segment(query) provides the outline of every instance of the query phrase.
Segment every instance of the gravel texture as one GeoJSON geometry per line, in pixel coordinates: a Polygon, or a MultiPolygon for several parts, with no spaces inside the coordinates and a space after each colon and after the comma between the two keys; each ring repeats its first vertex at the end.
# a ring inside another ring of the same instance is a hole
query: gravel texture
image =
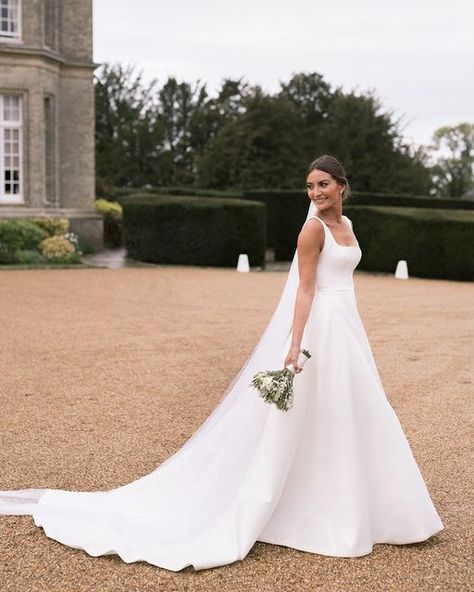
{"type": "MultiPolygon", "coordinates": [[[[106,489],[125,484],[149,472],[180,447],[209,414],[257,342],[277,302],[287,274],[280,272],[239,274],[233,270],[175,267],[120,269],[13,270],[0,272],[0,398],[1,406],[0,489],[42,487],[82,490],[106,489]]],[[[400,420],[446,529],[425,542],[408,545],[376,545],[372,554],[358,558],[333,558],[258,542],[243,562],[197,572],[191,568],[175,573],[143,563],[125,564],[116,556],[93,557],[47,538],[29,516],[0,517],[0,589],[4,592],[46,592],[249,591],[442,591],[474,590],[472,567],[473,536],[472,511],[473,504],[472,447],[472,349],[474,288],[472,284],[411,278],[407,281],[358,272],[355,279],[359,307],[389,399],[400,420]]]]}

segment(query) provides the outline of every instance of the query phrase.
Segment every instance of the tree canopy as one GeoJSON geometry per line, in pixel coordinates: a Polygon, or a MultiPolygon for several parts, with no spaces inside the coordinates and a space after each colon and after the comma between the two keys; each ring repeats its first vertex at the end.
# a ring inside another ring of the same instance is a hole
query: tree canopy
{"type": "Polygon", "coordinates": [[[433,136],[433,143],[430,150],[434,163],[432,169],[433,182],[437,195],[444,197],[461,197],[474,188],[474,124],[462,123],[455,126],[445,126],[436,130],[433,136]]]}
{"type": "Polygon", "coordinates": [[[446,142],[451,148],[451,156],[446,160],[438,159],[435,167],[429,165],[427,151],[406,145],[393,114],[387,111],[373,93],[344,92],[339,88],[334,89],[319,73],[297,73],[287,82],[281,82],[279,91],[271,94],[242,80],[225,79],[212,97],[205,84],[199,80],[192,84],[170,77],[159,87],[157,80],[146,84],[141,73],[131,66],[105,64],[98,72],[95,83],[96,127],[96,159],[98,192],[105,195],[111,186],[184,186],[219,189],[304,188],[304,173],[309,162],[322,153],[333,154],[345,164],[353,190],[363,191],[420,194],[427,194],[435,190],[444,195],[459,193],[472,185],[472,133],[458,129],[450,133],[439,131],[438,143],[446,142]],[[471,155],[470,165],[467,164],[466,149],[471,155]]]}

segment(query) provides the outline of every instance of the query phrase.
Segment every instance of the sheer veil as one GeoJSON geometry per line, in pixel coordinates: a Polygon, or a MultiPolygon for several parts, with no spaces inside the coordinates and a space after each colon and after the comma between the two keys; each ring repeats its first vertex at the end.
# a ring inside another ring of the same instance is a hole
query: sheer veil
{"type": "MultiPolygon", "coordinates": [[[[250,401],[258,397],[245,397],[245,393],[250,389],[249,384],[254,373],[260,370],[283,367],[284,357],[286,355],[290,340],[295,297],[298,286],[298,263],[296,249],[289,272],[278,304],[259,341],[250,355],[220,399],[212,412],[179,450],[158,466],[151,474],[129,484],[107,491],[119,493],[161,471],[166,467],[187,467],[183,460],[190,451],[197,453],[202,449],[206,453],[213,441],[212,433],[221,420],[231,412],[238,413],[241,419],[251,424],[257,421],[252,404],[241,404],[242,397],[250,401]],[[205,441],[208,435],[208,445],[205,441]]],[[[26,515],[33,514],[43,494],[48,491],[54,491],[44,488],[0,491],[0,514],[9,515],[26,515]]],[[[317,211],[313,203],[309,204],[306,220],[317,211]]]]}

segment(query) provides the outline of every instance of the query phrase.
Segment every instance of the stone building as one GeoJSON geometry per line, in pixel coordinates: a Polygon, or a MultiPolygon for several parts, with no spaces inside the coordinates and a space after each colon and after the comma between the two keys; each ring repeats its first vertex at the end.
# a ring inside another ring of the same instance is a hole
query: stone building
{"type": "Polygon", "coordinates": [[[92,0],[0,0],[0,218],[48,216],[67,217],[70,221],[70,228],[94,249],[102,245],[102,218],[94,209],[95,180],[94,143],[94,104],[93,71],[96,66],[92,60],[92,0]]]}

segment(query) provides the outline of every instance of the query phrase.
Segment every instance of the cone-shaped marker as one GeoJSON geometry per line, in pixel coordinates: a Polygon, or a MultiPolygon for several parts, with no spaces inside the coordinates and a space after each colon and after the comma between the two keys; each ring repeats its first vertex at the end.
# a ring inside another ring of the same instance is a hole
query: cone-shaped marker
{"type": "Polygon", "coordinates": [[[237,269],[238,272],[249,272],[250,269],[248,255],[246,254],[239,254],[237,269]]]}
{"type": "Polygon", "coordinates": [[[409,278],[407,264],[408,263],[404,260],[400,260],[397,264],[395,274],[395,278],[398,279],[405,279],[405,280],[409,278]]]}

